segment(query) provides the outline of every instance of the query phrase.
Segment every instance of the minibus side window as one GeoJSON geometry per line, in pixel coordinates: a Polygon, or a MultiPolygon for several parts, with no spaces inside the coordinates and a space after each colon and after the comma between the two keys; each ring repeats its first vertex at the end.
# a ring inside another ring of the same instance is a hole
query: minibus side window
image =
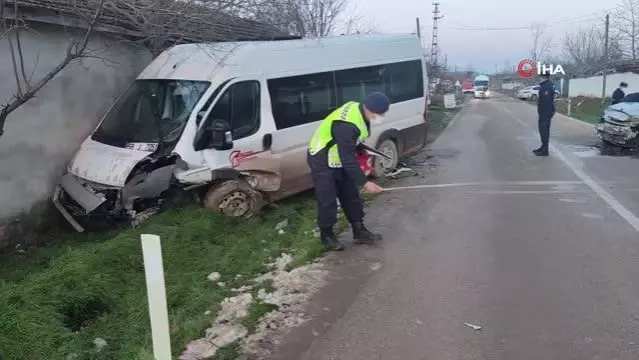
{"type": "Polygon", "coordinates": [[[336,100],[335,89],[332,72],[325,72],[282,78],[268,80],[268,87],[271,98],[273,113],[277,129],[284,129],[301,125],[321,120],[325,117],[338,106],[336,100]]]}
{"type": "Polygon", "coordinates": [[[234,140],[236,140],[247,137],[255,133],[259,129],[260,121],[260,83],[257,81],[243,81],[231,85],[219,98],[206,121],[205,126],[209,126],[215,120],[225,120],[230,124],[234,140]]]}
{"type": "Polygon", "coordinates": [[[337,91],[340,102],[343,103],[350,101],[361,101],[366,98],[367,94],[376,91],[386,93],[386,68],[382,65],[373,66],[341,70],[335,72],[337,91]]]}
{"type": "Polygon", "coordinates": [[[386,65],[389,87],[388,96],[392,104],[424,97],[423,74],[421,60],[415,60],[391,64],[386,65]]]}

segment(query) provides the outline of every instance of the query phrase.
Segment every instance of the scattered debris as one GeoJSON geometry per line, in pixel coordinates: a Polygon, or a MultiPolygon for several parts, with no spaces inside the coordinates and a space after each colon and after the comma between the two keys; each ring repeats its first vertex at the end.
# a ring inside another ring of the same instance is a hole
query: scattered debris
{"type": "Polygon", "coordinates": [[[212,358],[220,348],[225,346],[247,335],[247,329],[238,322],[248,315],[248,309],[253,301],[253,296],[249,293],[245,293],[231,298],[227,298],[222,302],[220,311],[214,322],[213,326],[206,330],[206,336],[201,339],[193,341],[186,345],[186,349],[179,358],[181,360],[202,360],[212,358]]]}
{"type": "Polygon", "coordinates": [[[108,344],[105,339],[99,338],[97,338],[93,340],[93,343],[97,352],[101,352],[104,348],[108,346],[108,344]]]}
{"type": "Polygon", "coordinates": [[[327,273],[322,262],[317,262],[288,271],[288,266],[293,262],[293,257],[289,254],[283,253],[272,263],[268,265],[272,270],[252,280],[256,283],[263,283],[269,280],[276,291],[270,292],[260,287],[255,300],[251,292],[256,286],[247,285],[232,290],[241,294],[225,299],[212,327],[207,330],[204,338],[189,343],[179,359],[184,360],[201,360],[212,358],[219,349],[239,340],[243,353],[267,359],[273,347],[289,329],[303,324],[308,318],[304,311],[305,304],[324,284],[327,273]],[[274,305],[278,308],[264,315],[258,324],[255,333],[247,337],[248,331],[241,323],[242,319],[248,316],[249,307],[256,299],[264,303],[274,305]]]}
{"type": "Polygon", "coordinates": [[[212,282],[216,282],[220,280],[221,276],[219,272],[213,272],[207,276],[207,279],[212,282]]]}
{"type": "Polygon", "coordinates": [[[232,297],[224,299],[221,305],[221,310],[220,310],[215,323],[224,323],[229,322],[246,317],[248,314],[248,309],[253,301],[253,296],[249,293],[245,293],[232,297]]]}
{"type": "Polygon", "coordinates": [[[285,234],[285,231],[282,229],[281,228],[278,232],[279,235],[281,235],[285,234]]]}
{"type": "Polygon", "coordinates": [[[220,348],[224,347],[246,336],[248,331],[244,326],[237,324],[232,325],[230,324],[222,324],[222,325],[212,328],[206,331],[206,336],[210,341],[214,345],[220,348]]]}
{"type": "Polygon", "coordinates": [[[478,331],[482,330],[482,327],[480,326],[468,323],[464,323],[464,325],[471,328],[476,331],[478,331]]]}
{"type": "Polygon", "coordinates": [[[253,290],[254,286],[248,285],[244,285],[239,288],[235,288],[231,289],[231,291],[236,292],[245,292],[253,290]]]}
{"type": "Polygon", "coordinates": [[[280,231],[283,230],[288,227],[289,223],[288,219],[285,219],[277,224],[275,228],[276,231],[280,231]]]}
{"type": "Polygon", "coordinates": [[[395,177],[403,173],[412,171],[412,169],[408,167],[401,167],[397,168],[393,171],[387,174],[388,177],[395,177]]]}
{"type": "Polygon", "coordinates": [[[186,350],[182,354],[179,359],[182,360],[194,360],[209,359],[214,357],[218,350],[219,349],[206,338],[202,338],[191,342],[186,345],[186,350]]]}
{"type": "Polygon", "coordinates": [[[272,281],[272,285],[276,290],[270,293],[263,289],[258,290],[257,298],[265,303],[277,306],[277,309],[265,315],[260,321],[254,333],[242,341],[242,349],[244,353],[253,355],[259,358],[268,358],[273,344],[277,344],[280,338],[290,329],[306,322],[308,318],[304,311],[305,303],[325,284],[325,279],[328,274],[322,263],[314,263],[288,271],[284,271],[293,259],[285,253],[276,262],[276,268],[271,273],[261,276],[262,279],[268,279],[272,281]]]}
{"type": "Polygon", "coordinates": [[[370,267],[369,267],[371,271],[375,272],[381,269],[382,265],[381,263],[378,262],[371,264],[370,267]]]}
{"type": "Polygon", "coordinates": [[[283,253],[280,257],[276,259],[276,261],[270,266],[274,266],[275,271],[281,272],[285,270],[289,264],[293,263],[293,259],[290,254],[283,253]]]}
{"type": "Polygon", "coordinates": [[[420,320],[415,320],[416,324],[421,325],[424,323],[420,320]]]}
{"type": "Polygon", "coordinates": [[[204,313],[206,316],[211,315],[212,312],[210,310],[206,310],[208,311],[204,311],[206,312],[204,313]]]}
{"type": "Polygon", "coordinates": [[[227,285],[223,282],[218,282],[218,286],[220,287],[224,287],[227,285]]]}

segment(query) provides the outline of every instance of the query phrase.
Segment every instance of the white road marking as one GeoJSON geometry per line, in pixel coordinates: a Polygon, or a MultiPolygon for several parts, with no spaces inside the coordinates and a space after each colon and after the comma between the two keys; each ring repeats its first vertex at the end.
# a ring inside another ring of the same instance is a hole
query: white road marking
{"type": "MultiPolygon", "coordinates": [[[[550,144],[549,147],[551,153],[564,163],[568,168],[572,170],[574,174],[603,200],[618,214],[624,219],[639,233],[639,219],[619,201],[615,198],[580,168],[572,162],[558,149],[554,145],[550,144]]],[[[526,129],[530,129],[528,125],[510,110],[505,107],[500,107],[503,111],[508,113],[526,129]]]]}
{"type": "Polygon", "coordinates": [[[576,156],[582,158],[589,158],[601,156],[600,151],[596,150],[587,150],[585,151],[577,151],[571,152],[576,156]]]}
{"type": "Polygon", "coordinates": [[[580,185],[584,183],[580,181],[511,181],[509,182],[474,182],[458,183],[436,184],[428,184],[385,188],[382,190],[387,191],[403,190],[418,189],[443,188],[454,187],[477,186],[506,186],[510,185],[517,186],[550,186],[573,185],[580,185]]]}
{"type": "Polygon", "coordinates": [[[576,193],[579,191],[570,190],[480,190],[478,191],[474,191],[473,194],[495,194],[493,195],[502,194],[510,195],[523,194],[561,194],[572,193],[576,193]]]}
{"type": "Polygon", "coordinates": [[[604,218],[604,216],[598,214],[590,213],[583,213],[582,216],[586,218],[595,219],[603,220],[604,218]]]}
{"type": "Polygon", "coordinates": [[[573,203],[584,203],[587,201],[574,199],[560,198],[559,200],[560,202],[573,203]]]}

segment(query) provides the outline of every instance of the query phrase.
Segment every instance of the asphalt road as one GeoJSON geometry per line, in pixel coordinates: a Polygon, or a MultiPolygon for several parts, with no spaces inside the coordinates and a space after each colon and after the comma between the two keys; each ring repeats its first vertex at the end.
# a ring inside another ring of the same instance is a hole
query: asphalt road
{"type": "Polygon", "coordinates": [[[367,222],[386,237],[383,244],[374,248],[352,248],[330,259],[337,270],[332,282],[310,308],[315,320],[285,339],[276,358],[314,360],[480,360],[590,360],[639,359],[639,220],[639,160],[631,154],[618,154],[599,148],[591,125],[556,116],[551,127],[553,149],[550,158],[535,158],[530,151],[539,145],[534,106],[500,96],[487,100],[472,100],[429,150],[412,161],[422,175],[395,181],[387,186],[435,184],[439,187],[404,190],[383,194],[368,211],[367,222]],[[465,323],[483,327],[475,331],[465,323]]]}

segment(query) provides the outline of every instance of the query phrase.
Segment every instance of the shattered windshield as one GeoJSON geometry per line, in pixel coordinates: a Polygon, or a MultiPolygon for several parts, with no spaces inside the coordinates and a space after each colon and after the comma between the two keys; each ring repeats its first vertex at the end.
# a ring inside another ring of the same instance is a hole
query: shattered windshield
{"type": "Polygon", "coordinates": [[[180,80],[166,80],[155,79],[151,80],[136,80],[126,91],[108,113],[92,137],[94,140],[115,146],[123,147],[130,143],[171,143],[178,139],[195,105],[209,86],[209,82],[180,80]]]}

